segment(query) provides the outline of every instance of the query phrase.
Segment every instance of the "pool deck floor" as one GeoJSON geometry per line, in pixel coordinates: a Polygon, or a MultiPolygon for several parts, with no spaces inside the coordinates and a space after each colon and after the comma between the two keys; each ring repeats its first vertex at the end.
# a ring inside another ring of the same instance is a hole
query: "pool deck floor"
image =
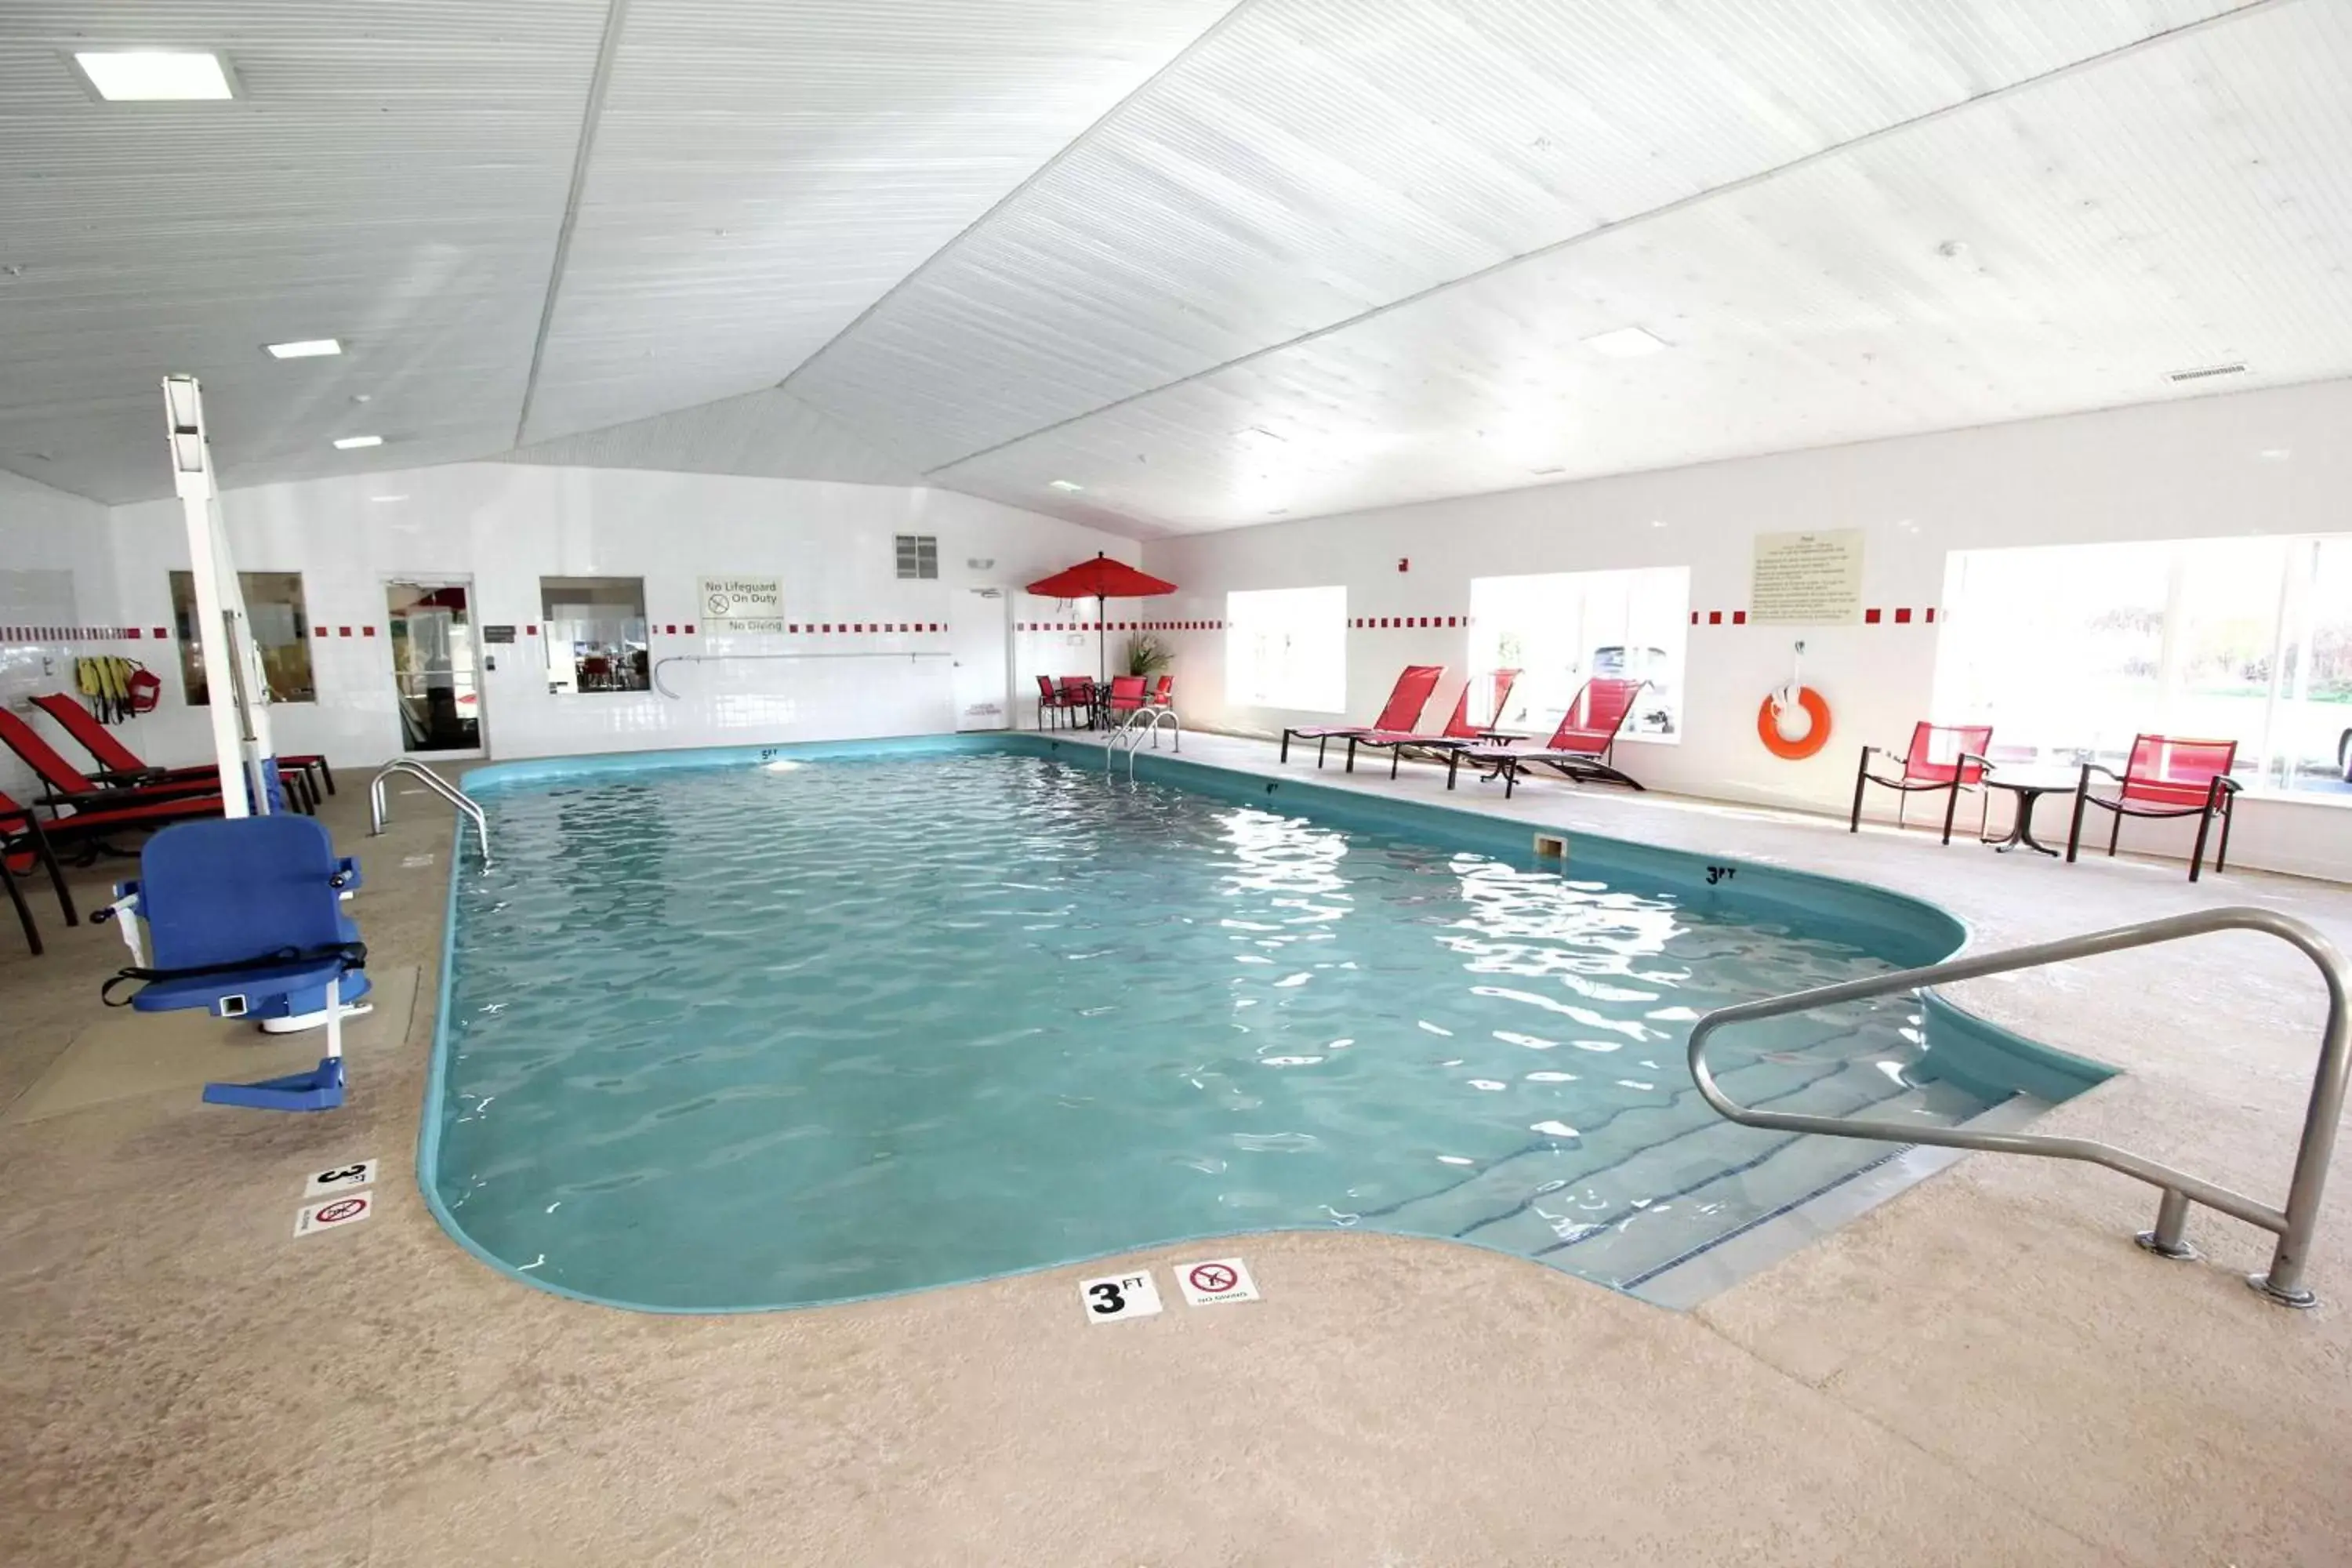
{"type": "MultiPolygon", "coordinates": [[[[391,832],[365,837],[364,775],[354,769],[325,815],[367,877],[354,905],[387,1005],[355,1029],[351,1105],[315,1118],[209,1109],[122,1029],[179,1030],[217,1050],[229,1024],[100,1013],[96,985],[125,958],[111,929],[61,929],[44,887],[30,891],[52,947],[37,960],[0,924],[0,1563],[9,1564],[2352,1564],[2352,1170],[2340,1165],[2308,1279],[2324,1304],[2291,1312],[2246,1289],[2269,1238],[2201,1209],[2190,1223],[2202,1261],[2165,1263],[2131,1245],[2155,1208],[2150,1190],[2095,1168],[1978,1153],[1685,1313],[1658,1309],[1534,1264],[1441,1243],[1338,1232],[1245,1240],[1265,1300],[1207,1310],[1171,1301],[1159,1318],[1102,1328],[1083,1321],[1070,1269],[845,1307],[732,1318],[635,1316],[533,1291],[466,1255],[429,1217],[413,1173],[450,848],[450,816],[421,794],[395,795],[391,832]],[[379,1214],[345,1232],[293,1238],[304,1173],[367,1156],[383,1160],[379,1214]]],[[[2000,1022],[2126,1069],[2042,1124],[2128,1144],[2275,1203],[2284,1193],[2323,1008],[2308,962],[2276,941],[2234,934],[1976,984],[1955,995],[2000,1022]]],[[[2352,947],[2352,889],[2235,871],[2192,887],[2170,862],[2056,863],[1764,811],[1538,783],[1507,805],[1466,783],[1453,799],[1529,822],[1855,876],[1941,901],[1994,946],[2232,901],[2287,910],[2352,947]]],[[[1255,741],[1187,737],[1195,760],[1318,778],[1255,741]]],[[[1445,802],[1441,772],[1339,773],[1318,782],[1445,802]]],[[[79,878],[85,908],[101,901],[104,869],[79,878]]]]}

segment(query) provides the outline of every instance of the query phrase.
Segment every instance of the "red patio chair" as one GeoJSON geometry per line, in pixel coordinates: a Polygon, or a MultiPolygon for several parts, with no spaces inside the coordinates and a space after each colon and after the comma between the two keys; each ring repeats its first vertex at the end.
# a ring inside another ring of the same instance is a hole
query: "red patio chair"
{"type": "Polygon", "coordinates": [[[1872,782],[1898,792],[1898,828],[1902,826],[1909,793],[1949,792],[1941,838],[1948,846],[1959,793],[1966,788],[1981,788],[1986,755],[1990,744],[1991,726],[1940,726],[1923,721],[1916,723],[1899,776],[1890,778],[1870,771],[1873,755],[1894,756],[1892,749],[1863,747],[1850,819],[1850,832],[1858,832],[1865,786],[1872,782]]]}
{"type": "Polygon", "coordinates": [[[1038,707],[1038,721],[1040,730],[1047,727],[1048,715],[1056,715],[1085,708],[1087,704],[1083,694],[1068,687],[1057,687],[1053,678],[1041,674],[1035,677],[1039,688],[1038,707]]]}
{"type": "Polygon", "coordinates": [[[1083,712],[1085,724],[1090,728],[1097,721],[1097,707],[1099,697],[1097,684],[1094,679],[1081,676],[1064,676],[1059,679],[1059,685],[1066,705],[1083,712]]]}
{"type": "MultiPolygon", "coordinates": [[[[65,693],[52,693],[31,700],[93,758],[101,771],[92,776],[100,784],[111,786],[167,783],[203,782],[216,785],[217,773],[215,766],[157,767],[145,763],[80,703],[65,693]]],[[[316,773],[328,794],[336,793],[331,768],[324,754],[280,754],[277,760],[280,765],[316,773]]]]}
{"type": "Polygon", "coordinates": [[[1172,675],[1163,674],[1159,677],[1150,697],[1151,705],[1159,707],[1171,706],[1172,675]]]}
{"type": "Polygon", "coordinates": [[[1597,677],[1588,679],[1568,708],[1558,729],[1541,749],[1523,752],[1506,746],[1456,746],[1447,752],[1448,789],[1454,788],[1459,764],[1465,759],[1492,768],[1485,778],[1504,777],[1507,799],[1527,765],[1540,764],[1574,782],[1616,783],[1642,792],[1645,786],[1612,765],[1613,744],[1646,681],[1597,677]]]}
{"type": "Polygon", "coordinates": [[[1318,740],[1318,767],[1323,766],[1328,739],[1357,737],[1378,732],[1409,732],[1416,728],[1429,699],[1443,674],[1443,666],[1408,666],[1401,673],[1383,709],[1370,726],[1286,728],[1282,732],[1280,760],[1286,763],[1288,745],[1293,738],[1318,740]]]}
{"type": "Polygon", "coordinates": [[[1105,708],[1108,720],[1115,721],[1133,714],[1147,705],[1147,678],[1139,675],[1124,675],[1112,678],[1105,708]]]}
{"type": "MultiPolygon", "coordinates": [[[[1391,779],[1397,778],[1400,760],[1409,751],[1440,754],[1483,741],[1505,742],[1510,739],[1502,732],[1486,728],[1469,717],[1469,699],[1477,683],[1475,678],[1465,681],[1444,730],[1435,734],[1392,733],[1377,731],[1349,737],[1348,771],[1352,771],[1355,748],[1360,744],[1376,749],[1384,748],[1391,751],[1391,779]]],[[[1493,689],[1488,713],[1497,719],[1504,712],[1520,670],[1498,669],[1492,672],[1493,689]]]]}
{"type": "Polygon", "coordinates": [[[2094,762],[2083,763],[2066,855],[2067,863],[2074,862],[2086,806],[2096,805],[2114,814],[2108,855],[2116,854],[2124,816],[2156,817],[2200,817],[2189,879],[2199,881],[2210,827],[2217,816],[2222,822],[2215,860],[2216,872],[2223,872],[2234,800],[2242,786],[2231,775],[2237,742],[2137,734],[2121,776],[2094,762]],[[2093,794],[2093,773],[2104,774],[2118,785],[2111,798],[2093,794]]]}
{"type": "MultiPolygon", "coordinates": [[[[78,771],[16,715],[0,709],[0,740],[29,767],[50,793],[37,804],[104,811],[134,804],[209,794],[218,798],[218,773],[171,782],[107,787],[78,771]]],[[[280,765],[280,780],[292,805],[308,812],[313,805],[305,773],[280,765]]]]}

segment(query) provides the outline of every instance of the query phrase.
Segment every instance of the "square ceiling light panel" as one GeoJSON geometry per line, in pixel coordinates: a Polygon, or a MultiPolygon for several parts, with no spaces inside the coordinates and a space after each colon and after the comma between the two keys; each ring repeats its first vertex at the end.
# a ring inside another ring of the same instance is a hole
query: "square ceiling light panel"
{"type": "Polygon", "coordinates": [[[109,102],[219,100],[236,98],[236,86],[226,61],[215,52],[192,50],[103,50],[74,52],[72,59],[81,76],[97,97],[109,102]]]}

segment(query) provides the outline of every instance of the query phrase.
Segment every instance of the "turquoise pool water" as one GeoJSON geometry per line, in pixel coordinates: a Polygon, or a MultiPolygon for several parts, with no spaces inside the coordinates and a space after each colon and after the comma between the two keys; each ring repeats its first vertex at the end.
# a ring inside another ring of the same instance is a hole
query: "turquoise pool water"
{"type": "MultiPolygon", "coordinates": [[[[1887,1145],[1761,1132],[1721,1121],[1699,1101],[1682,1058],[1689,1023],[1709,1006],[1941,956],[1958,930],[1923,907],[1873,894],[1842,915],[1814,885],[1705,882],[1698,866],[1623,847],[1572,847],[1567,872],[1533,858],[1526,827],[1430,813],[1403,830],[1241,777],[1109,783],[1097,755],[1029,748],[784,757],[776,764],[525,776],[486,792],[498,868],[455,879],[453,954],[424,1177],[446,1220],[478,1249],[541,1284],[617,1303],[682,1310],[809,1304],[931,1286],[1182,1238],[1269,1228],[1358,1228],[1463,1239],[1627,1288],[1888,1155],[1887,1145]]],[[[1983,1110],[2000,1091],[1939,1074],[1912,1000],[1744,1029],[1722,1043],[1722,1081],[1750,1104],[1953,1121],[1983,1110]]]]}

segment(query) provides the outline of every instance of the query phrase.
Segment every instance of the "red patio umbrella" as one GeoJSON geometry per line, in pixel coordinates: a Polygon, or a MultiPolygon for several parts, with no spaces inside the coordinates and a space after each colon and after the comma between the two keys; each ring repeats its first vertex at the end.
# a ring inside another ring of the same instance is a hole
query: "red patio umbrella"
{"type": "Polygon", "coordinates": [[[1105,649],[1104,603],[1108,597],[1139,598],[1161,595],[1177,591],[1177,585],[1099,553],[1095,557],[1026,585],[1028,593],[1060,599],[1075,600],[1088,596],[1097,597],[1098,679],[1107,680],[1107,657],[1105,649]]]}

